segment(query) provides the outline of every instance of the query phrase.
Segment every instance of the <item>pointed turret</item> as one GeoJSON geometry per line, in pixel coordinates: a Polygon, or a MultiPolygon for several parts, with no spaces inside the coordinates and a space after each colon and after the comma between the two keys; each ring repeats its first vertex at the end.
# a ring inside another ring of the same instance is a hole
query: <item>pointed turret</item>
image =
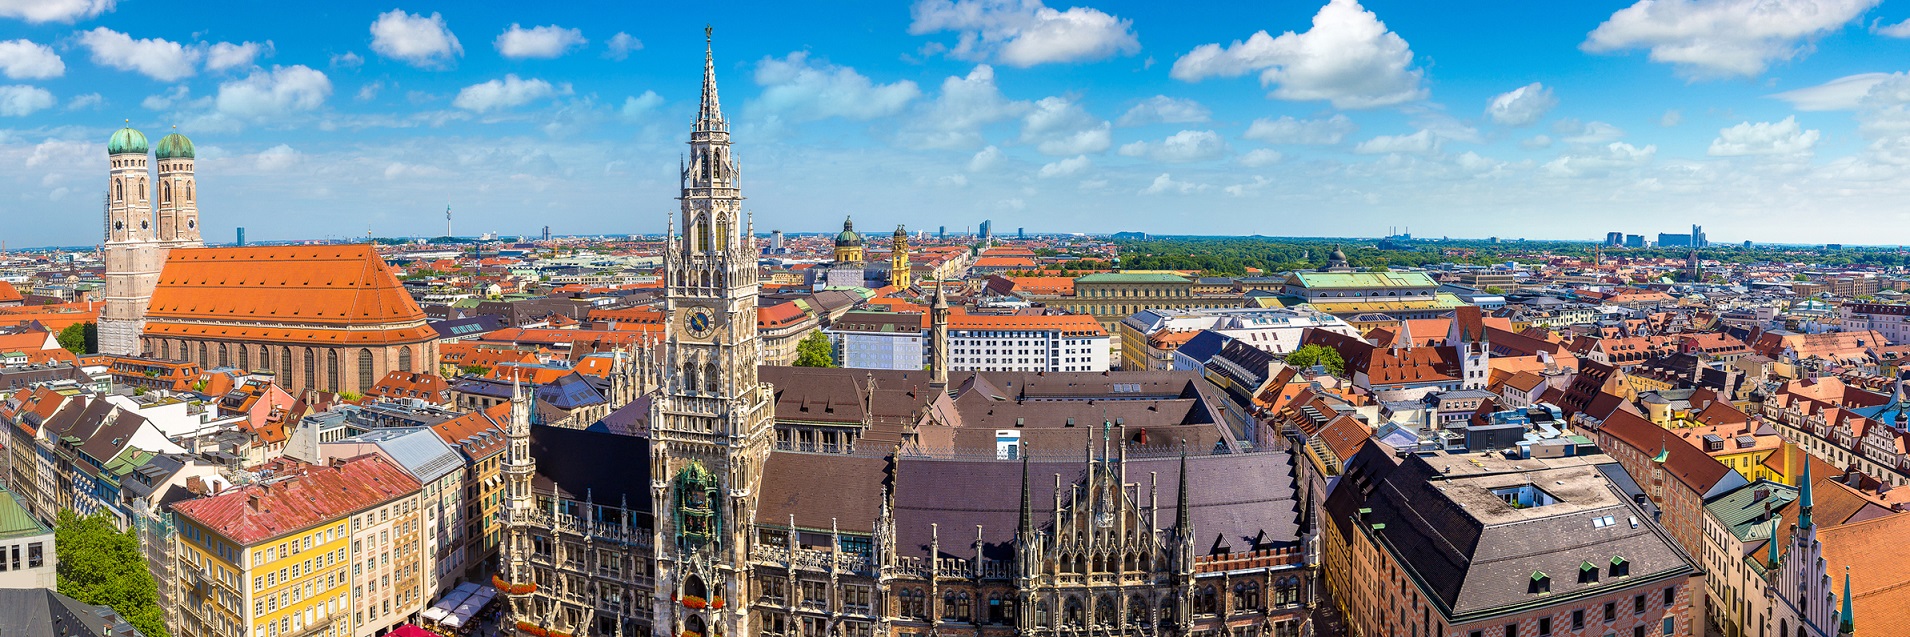
{"type": "Polygon", "coordinates": [[[1804,464],[1799,486],[1800,491],[1798,501],[1800,509],[1798,525],[1800,529],[1809,529],[1813,527],[1812,515],[1814,499],[1812,493],[1810,463],[1808,458],[1804,464]]]}
{"type": "Polygon", "coordinates": [[[1770,536],[1767,542],[1767,563],[1774,573],[1777,565],[1780,559],[1779,547],[1777,542],[1779,529],[1779,518],[1773,517],[1770,522],[1770,536]]]}
{"type": "Polygon", "coordinates": [[[1845,576],[1839,616],[1839,637],[1854,637],[1854,615],[1852,601],[1850,567],[1846,566],[1845,576]]]}
{"type": "Polygon", "coordinates": [[[943,282],[938,279],[935,283],[935,297],[931,307],[931,354],[930,361],[931,385],[938,390],[945,390],[948,383],[949,352],[948,325],[951,313],[943,282]]]}
{"type": "Polygon", "coordinates": [[[1184,538],[1192,536],[1192,531],[1189,504],[1189,495],[1186,448],[1183,440],[1179,462],[1179,478],[1177,486],[1176,515],[1175,532],[1184,538]]]}
{"type": "Polygon", "coordinates": [[[1029,472],[1029,460],[1025,448],[1021,450],[1022,468],[1018,533],[1020,539],[1025,542],[1032,539],[1034,532],[1030,493],[1029,472]]]}
{"type": "Polygon", "coordinates": [[[706,60],[699,113],[696,129],[703,131],[720,131],[727,130],[727,123],[721,112],[714,70],[712,38],[713,27],[706,26],[706,60]]]}

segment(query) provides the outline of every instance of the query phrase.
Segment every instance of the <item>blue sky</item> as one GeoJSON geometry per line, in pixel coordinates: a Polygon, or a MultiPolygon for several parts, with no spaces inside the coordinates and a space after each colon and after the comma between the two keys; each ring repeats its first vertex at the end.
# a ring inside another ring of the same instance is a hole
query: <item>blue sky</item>
{"type": "Polygon", "coordinates": [[[155,139],[174,125],[196,141],[206,239],[230,242],[234,225],[259,240],[439,234],[448,203],[461,233],[656,233],[674,207],[676,161],[697,103],[704,24],[714,24],[718,76],[758,230],[824,231],[852,214],[865,229],[995,226],[1043,231],[1369,236],[1406,226],[1419,235],[1596,239],[1608,231],[1653,234],[1702,223],[1714,241],[1901,243],[1910,220],[1910,0],[1660,0],[1656,2],[1442,2],[1325,0],[1191,3],[1007,0],[786,3],[163,3],[146,0],[0,0],[0,238],[13,246],[94,244],[106,170],[104,140],[126,119],[155,139]]]}

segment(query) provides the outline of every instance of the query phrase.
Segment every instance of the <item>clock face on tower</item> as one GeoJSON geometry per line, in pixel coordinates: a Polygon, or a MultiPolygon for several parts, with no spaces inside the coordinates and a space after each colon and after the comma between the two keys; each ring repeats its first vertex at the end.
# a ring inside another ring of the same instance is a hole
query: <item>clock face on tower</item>
{"type": "Polygon", "coordinates": [[[684,320],[685,327],[690,334],[699,339],[708,338],[714,331],[714,318],[709,308],[694,308],[687,313],[684,320]]]}

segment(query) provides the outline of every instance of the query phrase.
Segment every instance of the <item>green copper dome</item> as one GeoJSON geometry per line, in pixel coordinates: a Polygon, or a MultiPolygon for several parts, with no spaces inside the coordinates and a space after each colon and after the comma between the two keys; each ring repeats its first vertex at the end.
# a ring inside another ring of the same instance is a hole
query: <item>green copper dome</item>
{"type": "Polygon", "coordinates": [[[191,159],[195,157],[195,151],[192,142],[186,137],[175,132],[161,138],[155,148],[155,155],[157,160],[176,159],[191,159]]]}
{"type": "Polygon", "coordinates": [[[128,126],[115,132],[109,140],[108,149],[109,155],[126,154],[146,154],[149,149],[148,140],[141,132],[128,126]]]}
{"type": "Polygon", "coordinates": [[[835,241],[836,245],[844,247],[861,245],[862,241],[861,237],[853,228],[853,223],[851,219],[845,218],[844,226],[842,232],[837,235],[835,241]]]}

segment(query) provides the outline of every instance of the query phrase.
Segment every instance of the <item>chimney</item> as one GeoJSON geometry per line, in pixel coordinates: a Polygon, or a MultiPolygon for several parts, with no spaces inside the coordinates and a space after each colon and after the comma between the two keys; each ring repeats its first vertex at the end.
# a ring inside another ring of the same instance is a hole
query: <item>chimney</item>
{"type": "Polygon", "coordinates": [[[255,491],[247,495],[247,506],[248,510],[255,513],[260,511],[261,496],[259,491],[255,491]]]}

